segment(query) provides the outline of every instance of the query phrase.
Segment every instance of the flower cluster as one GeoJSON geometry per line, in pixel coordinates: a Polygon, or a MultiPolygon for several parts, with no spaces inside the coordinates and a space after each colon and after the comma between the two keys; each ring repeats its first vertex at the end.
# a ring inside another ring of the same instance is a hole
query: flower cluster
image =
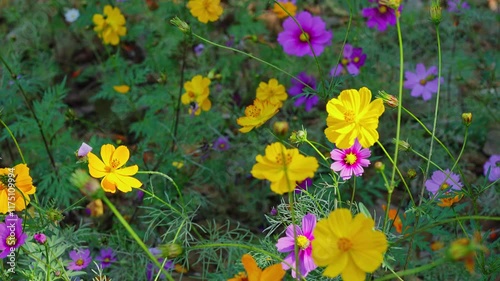
{"type": "MultiPolygon", "coordinates": [[[[92,261],[91,253],[89,249],[78,249],[70,251],[69,255],[71,259],[68,265],[68,269],[78,271],[82,270],[89,266],[92,261]]],[[[104,248],[106,249],[101,249],[99,255],[94,259],[100,263],[101,268],[106,268],[111,266],[111,264],[117,261],[115,253],[112,248],[104,248]]]]}
{"type": "Polygon", "coordinates": [[[338,76],[346,72],[352,75],[358,75],[361,67],[365,64],[366,56],[363,52],[363,48],[356,48],[349,44],[345,44],[343,51],[343,57],[338,65],[335,66],[331,69],[330,74],[332,76],[338,76]]]}
{"type": "Polygon", "coordinates": [[[98,14],[93,15],[93,22],[95,25],[94,30],[97,34],[99,38],[102,38],[104,44],[118,45],[120,41],[120,37],[125,36],[127,32],[127,28],[125,26],[126,23],[125,18],[118,7],[113,7],[109,5],[106,5],[103,10],[104,15],[98,14]]]}
{"type": "Polygon", "coordinates": [[[208,97],[210,92],[209,85],[211,84],[211,80],[209,78],[199,75],[195,75],[192,80],[184,83],[184,88],[186,92],[181,96],[181,102],[184,104],[189,104],[189,114],[200,115],[201,110],[206,111],[210,110],[212,104],[208,97]]]}

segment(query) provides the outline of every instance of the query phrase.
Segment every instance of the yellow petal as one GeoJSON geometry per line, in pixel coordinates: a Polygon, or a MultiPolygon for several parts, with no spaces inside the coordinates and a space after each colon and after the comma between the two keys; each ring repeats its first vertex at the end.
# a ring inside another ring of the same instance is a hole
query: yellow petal
{"type": "MultiPolygon", "coordinates": [[[[324,276],[330,277],[332,278],[337,276],[342,272],[343,272],[348,264],[349,259],[347,254],[343,254],[338,256],[338,259],[333,262],[328,264],[328,265],[323,273],[324,276]]],[[[350,280],[346,280],[344,281],[348,281],[350,280]]],[[[313,250],[314,252],[314,247],[313,250]]]]}
{"type": "Polygon", "coordinates": [[[349,237],[349,232],[350,226],[352,222],[352,216],[351,212],[347,209],[343,208],[341,208],[331,212],[327,219],[331,230],[336,237],[349,237]]]}
{"type": "Polygon", "coordinates": [[[0,190],[0,213],[4,214],[8,212],[8,197],[7,190],[0,190]]]}
{"type": "Polygon", "coordinates": [[[116,184],[108,179],[111,177],[108,175],[102,179],[101,183],[101,187],[102,187],[104,191],[114,193],[116,192],[116,184]]]}
{"type": "Polygon", "coordinates": [[[116,159],[119,163],[120,164],[113,168],[118,169],[124,165],[128,160],[130,156],[130,154],[129,150],[126,146],[122,145],[115,150],[112,156],[112,160],[114,160],[116,159]]]}
{"type": "Polygon", "coordinates": [[[260,277],[262,272],[262,270],[258,267],[256,262],[252,256],[248,254],[244,254],[242,257],[242,262],[246,272],[247,272],[248,278],[249,281],[260,281],[260,277]]]}
{"type": "Polygon", "coordinates": [[[98,26],[101,30],[102,28],[103,23],[104,25],[104,17],[100,14],[95,14],[92,19],[94,24],[98,26]]]}
{"type": "Polygon", "coordinates": [[[132,165],[134,166],[131,166],[119,169],[114,172],[117,174],[123,176],[132,176],[136,174],[138,170],[138,166],[136,165],[132,165]]]}
{"type": "Polygon", "coordinates": [[[102,161],[105,165],[109,167],[112,159],[113,154],[115,150],[115,147],[111,144],[106,144],[101,147],[100,155],[101,154],[102,161]]]}
{"type": "MultiPolygon", "coordinates": [[[[366,277],[366,273],[355,265],[352,261],[348,262],[345,268],[342,272],[341,276],[344,281],[365,281],[366,277]]],[[[352,257],[353,260],[357,257],[352,257]]]]}
{"type": "Polygon", "coordinates": [[[125,192],[130,192],[132,189],[132,187],[138,188],[138,187],[142,186],[142,183],[138,180],[132,177],[126,176],[122,176],[115,173],[113,173],[107,176],[110,182],[114,182],[116,186],[120,191],[125,192]]]}
{"type": "Polygon", "coordinates": [[[106,171],[106,167],[105,165],[96,155],[91,152],[89,152],[87,156],[88,158],[88,166],[90,175],[95,178],[101,178],[107,175],[109,173],[106,171]]]}
{"type": "MultiPolygon", "coordinates": [[[[117,92],[123,94],[125,94],[129,92],[130,88],[128,85],[122,84],[124,85],[119,85],[113,86],[113,89],[117,92]]],[[[119,37],[117,36],[112,38],[115,40],[118,40],[116,41],[111,41],[112,46],[113,45],[117,45],[119,41],[119,37]],[[113,44],[113,42],[116,42],[116,44],[113,44]]]]}

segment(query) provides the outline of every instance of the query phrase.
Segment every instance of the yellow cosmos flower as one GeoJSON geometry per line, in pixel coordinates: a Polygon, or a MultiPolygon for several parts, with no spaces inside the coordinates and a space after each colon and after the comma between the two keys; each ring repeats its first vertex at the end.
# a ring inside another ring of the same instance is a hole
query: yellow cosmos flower
{"type": "Polygon", "coordinates": [[[286,9],[284,11],[277,3],[274,4],[273,11],[277,16],[280,20],[289,16],[285,11],[286,10],[290,15],[294,16],[296,15],[297,7],[293,2],[283,2],[279,3],[286,9]]]}
{"type": "Polygon", "coordinates": [[[223,12],[223,8],[220,4],[220,0],[190,0],[187,5],[192,15],[197,18],[200,22],[204,23],[217,21],[223,12]]]}
{"type": "Polygon", "coordinates": [[[36,187],[33,186],[32,179],[29,174],[29,167],[25,164],[19,164],[11,168],[0,168],[0,213],[4,214],[8,212],[25,210],[30,201],[29,195],[36,193],[36,187]]]}
{"type": "Polygon", "coordinates": [[[363,214],[359,213],[353,218],[351,212],[347,209],[338,209],[331,212],[328,218],[322,219],[318,222],[313,232],[315,238],[312,242],[312,255],[315,263],[319,266],[326,267],[323,275],[329,277],[335,277],[341,274],[343,281],[364,281],[366,277],[366,273],[373,273],[382,263],[384,254],[388,246],[385,234],[379,231],[374,230],[374,221],[363,214]]]}
{"type": "Polygon", "coordinates": [[[267,101],[280,107],[282,106],[282,102],[286,100],[288,96],[283,85],[279,84],[276,79],[273,78],[269,80],[269,83],[261,82],[258,87],[256,93],[256,97],[261,101],[267,101]]]}
{"type": "Polygon", "coordinates": [[[125,94],[129,92],[130,91],[130,87],[128,85],[122,84],[124,85],[119,85],[113,86],[113,89],[117,92],[123,94],[125,94]]]}
{"type": "Polygon", "coordinates": [[[102,178],[101,185],[104,191],[114,193],[116,192],[116,188],[123,192],[128,192],[135,188],[142,186],[141,182],[132,176],[136,174],[139,166],[135,165],[128,167],[121,168],[128,160],[130,156],[130,153],[127,147],[122,145],[116,148],[110,144],[106,144],[101,147],[101,153],[102,162],[96,155],[91,152],[88,155],[88,165],[91,176],[95,178],[102,178]]]}
{"type": "Polygon", "coordinates": [[[191,114],[200,115],[201,110],[206,111],[210,110],[211,106],[211,102],[208,98],[210,92],[209,87],[211,81],[207,78],[200,75],[195,75],[192,80],[184,83],[184,88],[186,91],[181,97],[181,103],[190,105],[189,112],[191,114]]]}
{"type": "Polygon", "coordinates": [[[226,281],[281,281],[285,274],[286,273],[283,269],[280,263],[272,265],[263,270],[258,267],[256,262],[252,256],[248,254],[244,254],[242,257],[242,262],[246,272],[246,274],[242,272],[239,273],[232,278],[231,278],[226,281]]]}
{"type": "Polygon", "coordinates": [[[245,112],[245,116],[238,118],[237,120],[237,124],[243,127],[238,130],[244,134],[250,131],[255,128],[257,128],[264,124],[265,122],[271,118],[277,113],[279,108],[278,105],[269,103],[268,101],[263,102],[258,99],[255,99],[253,105],[246,106],[245,112]]]}
{"type": "Polygon", "coordinates": [[[258,179],[268,179],[271,183],[271,190],[278,194],[283,194],[294,190],[297,182],[301,182],[307,178],[313,178],[315,172],[319,166],[315,157],[307,157],[300,154],[297,148],[287,149],[280,141],[267,146],[265,150],[265,156],[257,155],[256,158],[257,163],[252,167],[251,174],[258,179]]]}
{"type": "Polygon", "coordinates": [[[360,144],[365,148],[372,146],[379,138],[377,130],[379,118],[385,110],[382,99],[377,99],[371,102],[372,94],[368,88],[364,87],[359,90],[352,89],[342,91],[338,98],[334,98],[329,101],[326,107],[328,114],[327,123],[327,127],[324,132],[329,141],[333,143],[340,149],[346,149],[350,147],[354,144],[354,140],[358,138],[360,144]]]}
{"type": "Polygon", "coordinates": [[[120,41],[120,37],[126,35],[127,31],[125,25],[126,21],[119,8],[106,5],[104,8],[104,15],[98,14],[93,14],[93,22],[95,25],[94,30],[97,34],[99,38],[102,38],[104,44],[118,45],[120,41]]]}

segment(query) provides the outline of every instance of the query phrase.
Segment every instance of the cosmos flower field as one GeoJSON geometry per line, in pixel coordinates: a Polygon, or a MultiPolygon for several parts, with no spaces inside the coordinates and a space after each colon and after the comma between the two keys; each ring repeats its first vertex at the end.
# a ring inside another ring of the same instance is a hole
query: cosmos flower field
{"type": "Polygon", "coordinates": [[[498,20],[500,13],[497,0],[422,0],[300,1],[166,0],[52,1],[0,0],[0,259],[0,280],[116,280],[188,280],[267,281],[294,280],[496,280],[500,274],[499,242],[500,142],[498,62],[498,20]]]}

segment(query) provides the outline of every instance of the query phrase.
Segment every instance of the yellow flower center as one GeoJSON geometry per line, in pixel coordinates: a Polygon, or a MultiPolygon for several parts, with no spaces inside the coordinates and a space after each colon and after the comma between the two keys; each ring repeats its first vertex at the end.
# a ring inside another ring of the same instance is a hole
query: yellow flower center
{"type": "Polygon", "coordinates": [[[194,100],[196,98],[196,94],[192,92],[189,92],[187,93],[190,99],[194,100]]]}
{"type": "Polygon", "coordinates": [[[308,33],[304,32],[300,35],[300,38],[299,36],[300,41],[305,42],[309,41],[310,36],[309,35],[308,33]]]}
{"type": "Polygon", "coordinates": [[[344,64],[344,66],[347,65],[349,62],[349,60],[345,58],[343,58],[341,62],[343,66],[344,64]]]}
{"type": "Polygon", "coordinates": [[[114,171],[119,165],[120,167],[120,161],[116,159],[112,159],[110,163],[110,166],[106,166],[105,169],[105,171],[109,173],[114,171]]]}
{"type": "Polygon", "coordinates": [[[110,262],[110,258],[106,257],[104,260],[104,262],[109,263],[110,262]]]}
{"type": "Polygon", "coordinates": [[[299,248],[303,250],[307,249],[308,248],[310,244],[310,240],[306,237],[303,235],[298,235],[297,240],[296,238],[296,243],[299,248]]]}
{"type": "Polygon", "coordinates": [[[279,165],[287,165],[292,162],[292,157],[289,153],[286,153],[282,154],[276,155],[276,163],[279,165]]]}
{"type": "Polygon", "coordinates": [[[74,263],[79,266],[80,266],[84,264],[84,263],[83,259],[79,259],[74,263]]]}
{"type": "Polygon", "coordinates": [[[338,249],[344,252],[345,252],[349,251],[352,247],[353,245],[351,241],[349,239],[345,238],[340,238],[337,243],[338,249]]]}
{"type": "Polygon", "coordinates": [[[445,182],[446,183],[441,184],[440,188],[441,190],[445,190],[449,188],[449,184],[445,182]]]}
{"type": "Polygon", "coordinates": [[[344,118],[345,122],[349,123],[353,123],[355,119],[355,113],[351,110],[346,110],[344,113],[344,118]]]}
{"type": "Polygon", "coordinates": [[[16,243],[17,241],[15,236],[8,235],[10,236],[7,236],[6,240],[6,244],[9,246],[13,246],[17,244],[16,243]]]}
{"type": "Polygon", "coordinates": [[[383,14],[387,12],[387,7],[382,5],[381,7],[380,5],[378,9],[381,14],[383,14]]]}
{"type": "Polygon", "coordinates": [[[426,79],[422,79],[418,82],[423,86],[425,86],[427,82],[427,80],[426,79]]]}
{"type": "Polygon", "coordinates": [[[348,153],[344,159],[344,160],[347,164],[351,165],[355,163],[356,163],[357,159],[357,156],[356,155],[352,153],[348,153]]]}
{"type": "Polygon", "coordinates": [[[245,111],[245,115],[249,117],[253,117],[255,118],[259,116],[260,116],[261,110],[254,105],[250,105],[246,107],[245,111]]]}
{"type": "Polygon", "coordinates": [[[352,60],[356,63],[359,62],[360,58],[359,60],[359,57],[356,57],[352,60]]]}

